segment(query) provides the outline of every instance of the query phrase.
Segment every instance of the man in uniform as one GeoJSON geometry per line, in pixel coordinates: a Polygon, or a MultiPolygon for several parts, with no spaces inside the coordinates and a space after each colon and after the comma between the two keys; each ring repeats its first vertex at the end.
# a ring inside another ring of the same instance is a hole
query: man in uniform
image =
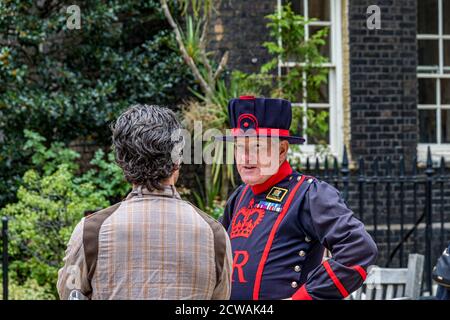
{"type": "Polygon", "coordinates": [[[304,143],[304,138],[291,136],[289,132],[292,116],[290,101],[279,99],[257,98],[251,96],[243,96],[229,102],[228,108],[232,135],[217,138],[235,142],[235,157],[238,171],[244,184],[237,188],[227,202],[224,214],[220,220],[230,236],[233,254],[232,290],[230,299],[301,299],[305,300],[326,299],[342,299],[360,287],[365,279],[367,267],[376,261],[377,247],[361,222],[353,216],[353,212],[347,207],[337,190],[328,184],[313,177],[304,175],[293,170],[287,160],[288,145],[304,143]],[[325,248],[331,252],[332,258],[323,260],[325,248]]]}

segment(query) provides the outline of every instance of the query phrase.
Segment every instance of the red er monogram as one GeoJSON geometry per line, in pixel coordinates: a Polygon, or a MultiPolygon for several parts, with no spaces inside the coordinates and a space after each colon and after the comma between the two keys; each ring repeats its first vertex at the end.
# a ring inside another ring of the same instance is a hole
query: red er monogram
{"type": "Polygon", "coordinates": [[[251,234],[254,229],[262,220],[264,216],[265,210],[261,208],[253,208],[254,200],[253,198],[247,207],[242,207],[234,217],[232,222],[232,226],[230,234],[230,239],[238,237],[243,237],[248,238],[251,234]]]}
{"type": "Polygon", "coordinates": [[[248,262],[249,256],[248,252],[246,251],[235,251],[234,254],[233,264],[232,275],[232,281],[234,282],[233,274],[235,269],[237,269],[238,273],[238,279],[240,283],[244,283],[247,282],[244,277],[243,266],[248,262]],[[242,259],[239,258],[243,257],[242,258],[242,259]]]}
{"type": "MultiPolygon", "coordinates": [[[[233,218],[231,231],[230,234],[230,239],[241,237],[248,238],[252,233],[254,229],[262,220],[264,216],[265,210],[261,208],[253,208],[254,200],[252,199],[247,207],[241,208],[233,218]]],[[[249,253],[243,250],[234,252],[233,267],[233,274],[235,270],[237,270],[238,276],[238,282],[243,283],[248,282],[245,280],[243,267],[245,266],[249,259],[249,253]]],[[[233,275],[232,273],[232,280],[234,283],[233,275]]]]}

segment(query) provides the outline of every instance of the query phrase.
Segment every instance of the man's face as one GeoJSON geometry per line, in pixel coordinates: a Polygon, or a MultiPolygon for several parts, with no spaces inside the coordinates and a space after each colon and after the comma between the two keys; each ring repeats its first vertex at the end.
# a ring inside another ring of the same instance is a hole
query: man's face
{"type": "Polygon", "coordinates": [[[280,165],[285,159],[288,144],[285,140],[281,142],[277,139],[249,137],[243,137],[241,138],[237,138],[235,144],[235,157],[238,171],[243,182],[250,185],[254,185],[263,183],[278,171],[280,165]]]}

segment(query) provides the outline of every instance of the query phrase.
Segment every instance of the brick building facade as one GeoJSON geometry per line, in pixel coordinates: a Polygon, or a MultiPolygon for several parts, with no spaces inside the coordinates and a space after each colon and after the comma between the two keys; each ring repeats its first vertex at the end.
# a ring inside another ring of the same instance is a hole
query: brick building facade
{"type": "MultiPolygon", "coordinates": [[[[349,153],[351,174],[357,176],[356,167],[360,158],[364,159],[369,173],[374,159],[391,157],[394,167],[394,176],[398,174],[400,156],[404,156],[406,170],[411,172],[414,157],[418,157],[419,171],[423,173],[427,147],[431,147],[435,166],[443,155],[446,160],[450,159],[450,91],[450,1],[444,0],[291,0],[292,6],[299,14],[319,19],[315,28],[326,26],[331,29],[326,53],[330,61],[330,75],[327,88],[327,101],[310,107],[327,107],[330,113],[330,150],[332,155],[342,160],[344,145],[349,153]],[[381,28],[370,30],[367,25],[367,19],[373,14],[367,12],[370,5],[376,5],[380,8],[381,28]]],[[[216,16],[214,29],[211,36],[211,49],[230,52],[229,68],[253,73],[270,58],[262,44],[269,39],[266,15],[274,13],[284,1],[270,0],[223,0],[216,16]]],[[[402,196],[395,180],[390,191],[384,184],[379,184],[379,199],[373,200],[372,185],[366,185],[366,198],[364,202],[364,219],[369,229],[373,233],[375,210],[380,226],[376,235],[381,254],[379,263],[384,265],[392,249],[400,239],[400,211],[404,210],[405,233],[424,209],[424,185],[419,185],[415,194],[410,183],[402,196]],[[400,207],[399,197],[404,197],[404,208],[400,207]],[[393,228],[387,232],[388,218],[393,228]],[[387,191],[392,194],[387,204],[387,191]]],[[[405,245],[404,252],[424,252],[425,235],[423,222],[405,245]]],[[[357,179],[351,179],[349,187],[349,204],[359,217],[359,193],[357,179]]],[[[446,204],[441,209],[440,202],[435,202],[432,221],[450,222],[450,207],[446,204]]],[[[446,199],[450,198],[450,186],[446,181],[434,184],[434,200],[442,196],[446,199]]],[[[436,228],[445,239],[450,239],[450,228],[443,224],[436,228]]],[[[314,156],[313,148],[305,144],[303,156],[314,156]]],[[[435,259],[442,249],[436,241],[431,259],[435,259]]],[[[386,169],[381,162],[380,174],[385,174],[386,169]]]]}
{"type": "MultiPolygon", "coordinates": [[[[441,71],[444,75],[440,88],[450,88],[450,40],[450,19],[445,14],[445,10],[450,8],[447,0],[397,0],[380,0],[376,1],[360,0],[291,0],[292,7],[299,13],[319,20],[318,26],[329,26],[330,32],[327,55],[332,63],[327,95],[330,112],[330,135],[331,153],[341,158],[344,144],[349,151],[349,156],[354,161],[361,156],[368,160],[389,154],[398,159],[399,155],[404,155],[409,164],[416,155],[425,162],[426,148],[429,144],[435,157],[450,155],[450,145],[446,139],[450,131],[450,115],[439,116],[440,128],[427,130],[446,136],[437,143],[432,137],[426,144],[427,129],[419,126],[419,118],[429,119],[418,111],[419,98],[430,93],[429,85],[423,85],[424,92],[420,95],[418,91],[423,74],[418,67],[422,64],[426,65],[431,56],[442,54],[441,71]],[[442,20],[443,53],[439,53],[424,49],[427,43],[421,46],[422,25],[433,20],[442,20]],[[381,28],[372,30],[367,27],[368,7],[375,4],[380,8],[381,28]]],[[[287,1],[278,0],[223,0],[218,11],[211,37],[211,49],[221,52],[230,50],[229,69],[236,69],[252,73],[271,58],[262,44],[270,39],[266,25],[268,21],[265,16],[275,12],[280,5],[287,1]]],[[[444,93],[439,108],[450,108],[449,93],[444,93]]]]}

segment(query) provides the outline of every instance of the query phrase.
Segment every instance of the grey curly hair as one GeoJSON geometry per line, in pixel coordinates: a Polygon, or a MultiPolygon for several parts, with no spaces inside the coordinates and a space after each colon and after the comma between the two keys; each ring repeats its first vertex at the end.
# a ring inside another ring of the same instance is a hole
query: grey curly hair
{"type": "Polygon", "coordinates": [[[141,105],[137,104],[132,106],[119,116],[115,123],[111,127],[113,134],[113,147],[115,151],[116,161],[123,171],[128,182],[146,187],[150,191],[156,189],[163,190],[162,181],[170,177],[180,166],[180,161],[174,160],[173,153],[174,150],[180,150],[180,146],[183,142],[183,137],[178,135],[174,140],[174,132],[181,130],[181,125],[174,114],[170,109],[154,105],[141,105]]]}

